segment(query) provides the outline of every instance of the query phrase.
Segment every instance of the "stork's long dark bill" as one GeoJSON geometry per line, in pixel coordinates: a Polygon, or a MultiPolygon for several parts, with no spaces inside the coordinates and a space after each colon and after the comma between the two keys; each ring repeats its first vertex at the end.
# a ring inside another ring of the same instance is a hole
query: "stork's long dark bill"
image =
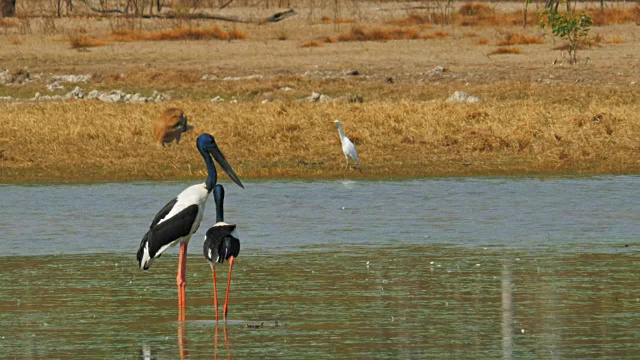
{"type": "Polygon", "coordinates": [[[244,187],[240,180],[233,170],[220,150],[216,146],[211,152],[212,156],[221,167],[226,174],[238,185],[242,188],[244,187]]]}

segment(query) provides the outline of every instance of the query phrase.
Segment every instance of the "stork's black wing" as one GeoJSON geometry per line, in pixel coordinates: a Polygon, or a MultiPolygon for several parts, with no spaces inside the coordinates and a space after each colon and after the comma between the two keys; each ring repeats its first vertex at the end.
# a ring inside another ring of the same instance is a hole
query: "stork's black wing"
{"type": "Polygon", "coordinates": [[[198,205],[193,205],[189,206],[170,218],[167,219],[151,228],[148,233],[149,235],[149,250],[152,257],[162,248],[182,237],[189,235],[197,216],[198,210],[198,205]]]}
{"type": "Polygon", "coordinates": [[[229,224],[225,225],[220,225],[212,227],[207,231],[206,236],[207,239],[222,239],[227,236],[229,235],[235,230],[236,226],[235,224],[229,224]]]}
{"type": "Polygon", "coordinates": [[[144,253],[144,248],[148,245],[150,258],[155,258],[170,245],[181,237],[189,235],[198,215],[198,205],[192,205],[187,207],[175,215],[158,224],[159,220],[165,217],[160,215],[172,203],[170,203],[156,216],[149,231],[145,234],[140,244],[137,254],[138,263],[140,266],[144,253]]]}
{"type": "Polygon", "coordinates": [[[220,248],[223,242],[226,237],[231,236],[231,233],[235,230],[236,226],[235,224],[228,224],[226,225],[219,225],[212,227],[207,231],[203,245],[203,252],[206,259],[211,262],[215,262],[217,260],[225,260],[223,259],[218,259],[220,248]]]}
{"type": "Polygon", "coordinates": [[[178,201],[177,197],[167,203],[156,215],[152,221],[150,228],[152,228],[160,222],[160,220],[161,220],[167,216],[167,215],[178,201]]]}

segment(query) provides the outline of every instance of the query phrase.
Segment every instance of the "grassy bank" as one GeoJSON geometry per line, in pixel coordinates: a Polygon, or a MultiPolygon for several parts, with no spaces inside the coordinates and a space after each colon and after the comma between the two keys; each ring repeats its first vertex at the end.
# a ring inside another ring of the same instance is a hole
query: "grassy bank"
{"type": "Polygon", "coordinates": [[[0,123],[0,182],[66,182],[201,178],[205,175],[201,158],[194,145],[196,135],[205,131],[214,134],[222,150],[242,178],[392,178],[444,176],[595,174],[640,174],[640,115],[635,104],[595,97],[584,103],[552,104],[538,100],[513,100],[467,104],[454,104],[441,101],[428,102],[406,101],[391,102],[379,101],[362,104],[244,103],[174,102],[170,105],[183,107],[197,128],[183,138],[181,144],[163,148],[155,144],[151,135],[152,121],[169,104],[110,104],[88,101],[1,105],[5,120],[0,123]],[[356,143],[364,172],[346,171],[334,119],[341,119],[347,134],[356,143]]]}
{"type": "MultiPolygon", "coordinates": [[[[528,25],[523,27],[523,3],[456,3],[453,12],[398,2],[357,2],[338,8],[339,3],[295,2],[298,15],[276,24],[241,24],[188,19],[146,19],[116,16],[43,17],[28,13],[0,22],[0,65],[0,113],[0,183],[77,182],[204,178],[204,165],[193,143],[200,132],[214,133],[227,157],[242,178],[397,178],[443,176],[640,174],[640,87],[638,5],[620,4],[606,9],[580,4],[594,19],[588,42],[579,49],[577,65],[568,65],[563,42],[535,24],[537,7],[529,7],[528,25]],[[174,106],[183,108],[196,128],[178,144],[163,149],[153,143],[152,122],[164,109],[174,106]],[[104,103],[97,100],[34,101],[34,94],[64,95],[78,85],[86,94],[93,90],[167,95],[170,100],[157,103],[104,103]],[[346,171],[334,119],[340,119],[359,151],[363,172],[346,171]],[[478,103],[457,104],[444,101],[455,91],[462,90],[481,99],[478,103]],[[333,100],[321,103],[302,102],[314,91],[328,96],[333,100]],[[84,75],[83,80],[59,80],[61,75],[84,75]]],[[[251,8],[236,1],[230,8],[210,10],[226,16],[262,18],[276,12],[271,8],[251,8]]]]}

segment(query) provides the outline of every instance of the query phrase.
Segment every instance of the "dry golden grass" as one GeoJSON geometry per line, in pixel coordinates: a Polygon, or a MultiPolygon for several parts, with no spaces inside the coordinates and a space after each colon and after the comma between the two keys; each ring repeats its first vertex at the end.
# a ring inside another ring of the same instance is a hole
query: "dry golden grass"
{"type": "MultiPolygon", "coordinates": [[[[577,45],[577,49],[582,50],[588,49],[589,48],[593,45],[599,44],[597,42],[593,42],[593,41],[588,40],[583,43],[581,43],[577,45]]],[[[571,44],[567,43],[563,42],[564,43],[559,43],[558,45],[553,47],[554,50],[561,50],[566,51],[569,49],[570,45],[571,44]]]]}
{"type": "Polygon", "coordinates": [[[420,31],[415,29],[401,29],[397,28],[389,29],[382,29],[378,28],[370,29],[366,29],[358,26],[354,26],[349,33],[340,35],[338,38],[339,41],[373,41],[396,40],[408,39],[412,40],[420,38],[420,31]]]}
{"type": "Polygon", "coordinates": [[[70,41],[71,48],[76,49],[86,48],[91,47],[104,46],[107,44],[105,41],[94,39],[86,35],[82,35],[78,36],[73,36],[69,38],[69,43],[70,41]]]}
{"type": "MultiPolygon", "coordinates": [[[[0,85],[0,96],[12,96],[21,100],[0,102],[0,182],[21,182],[204,178],[204,167],[193,142],[202,131],[214,133],[222,150],[243,178],[378,178],[438,176],[597,174],[640,174],[640,117],[637,79],[640,73],[630,54],[638,53],[640,28],[633,24],[592,28],[600,43],[580,51],[577,57],[588,60],[571,67],[551,64],[561,56],[550,40],[521,56],[486,56],[489,50],[476,44],[494,44],[497,34],[534,34],[543,30],[522,29],[522,14],[495,2],[487,7],[468,7],[465,13],[453,12],[445,24],[439,14],[371,11],[350,12],[346,10],[333,18],[358,18],[357,23],[324,24],[304,13],[277,24],[234,24],[217,35],[210,22],[146,19],[131,21],[124,19],[18,19],[18,26],[0,30],[0,63],[9,70],[9,85],[0,85]],[[34,92],[46,93],[47,74],[92,74],[90,81],[79,84],[85,91],[118,89],[150,95],[155,90],[169,95],[173,100],[157,104],[108,104],[89,100],[45,103],[31,102],[34,92]],[[163,149],[153,143],[152,122],[162,110],[172,106],[183,108],[196,128],[185,134],[180,144],[163,149]],[[348,135],[357,143],[364,173],[346,171],[333,119],[340,118],[348,135]],[[111,46],[80,53],[59,40],[80,32],[84,36],[109,42],[111,46]],[[480,98],[476,104],[454,104],[443,101],[458,89],[480,98]],[[337,101],[326,103],[301,103],[312,92],[326,94],[337,101]],[[208,43],[189,41],[162,41],[172,39],[239,39],[244,35],[247,41],[219,41],[208,43]],[[235,97],[239,103],[213,103],[209,100],[218,95],[227,100],[235,97]],[[304,48],[305,42],[332,45],[304,48]],[[429,71],[439,64],[447,71],[429,71]],[[9,47],[12,38],[22,41],[9,47]],[[201,28],[215,34],[197,33],[201,28]]],[[[536,19],[530,6],[529,20],[536,19]]],[[[384,2],[383,6],[396,6],[395,2],[384,2]]]]}
{"type": "MultiPolygon", "coordinates": [[[[413,13],[404,17],[387,21],[388,24],[404,27],[419,25],[447,24],[452,22],[462,27],[492,27],[522,25],[524,20],[524,10],[520,9],[511,11],[499,9],[500,5],[494,3],[490,4],[479,2],[468,2],[460,6],[457,11],[449,15],[435,11],[428,13],[413,13]]],[[[640,24],[640,5],[632,7],[607,8],[603,10],[598,9],[579,9],[579,11],[586,11],[593,19],[596,26],[633,23],[640,24]]],[[[528,7],[527,18],[527,26],[535,26],[541,19],[534,5],[528,7]]]]}
{"type": "Polygon", "coordinates": [[[335,37],[327,36],[321,39],[322,42],[327,43],[336,43],[337,41],[337,39],[335,37]]]}
{"type": "Polygon", "coordinates": [[[0,18],[0,27],[4,28],[17,27],[18,27],[18,23],[15,19],[9,18],[0,18]]]}
{"type": "Polygon", "coordinates": [[[312,40],[306,42],[301,45],[303,47],[309,48],[312,47],[319,47],[323,45],[323,42],[321,41],[312,40]]]}
{"type": "Polygon", "coordinates": [[[512,47],[508,46],[506,47],[500,47],[490,52],[489,55],[506,54],[521,54],[522,50],[516,47],[512,47]]]}
{"type": "Polygon", "coordinates": [[[230,33],[226,32],[215,25],[205,28],[179,27],[168,30],[153,32],[148,32],[133,30],[120,30],[114,31],[114,33],[106,38],[111,41],[123,42],[142,41],[185,40],[193,40],[216,39],[224,40],[235,39],[242,39],[246,38],[246,34],[238,30],[234,30],[230,33]]]}
{"type": "MultiPolygon", "coordinates": [[[[455,15],[454,20],[455,23],[461,26],[490,26],[492,27],[508,25],[521,24],[523,20],[522,12],[519,10],[515,12],[506,13],[495,9],[495,8],[484,3],[475,3],[471,2],[461,6],[455,15]]],[[[535,19],[535,13],[531,15],[531,22],[534,23],[535,19]]]]}
{"type": "Polygon", "coordinates": [[[636,5],[636,7],[630,8],[616,8],[594,9],[587,12],[593,18],[593,22],[595,26],[611,25],[615,24],[636,23],[636,24],[640,23],[640,5],[636,5]]]}
{"type": "Polygon", "coordinates": [[[387,21],[388,24],[402,27],[409,26],[421,25],[421,27],[428,28],[432,28],[432,20],[431,16],[414,13],[400,19],[395,19],[387,21]]]}
{"type": "Polygon", "coordinates": [[[458,15],[467,16],[478,16],[480,17],[493,16],[496,12],[492,7],[484,3],[469,2],[461,6],[457,11],[458,15]]]}
{"type": "Polygon", "coordinates": [[[425,34],[420,37],[423,39],[441,39],[450,36],[449,32],[445,31],[437,31],[429,34],[425,34]]]}
{"type": "Polygon", "coordinates": [[[606,42],[608,44],[621,44],[625,42],[624,40],[623,40],[619,37],[614,37],[610,39],[607,39],[606,42]]]}
{"type": "Polygon", "coordinates": [[[540,44],[544,43],[544,39],[540,37],[529,36],[519,33],[509,33],[502,34],[502,37],[497,43],[497,45],[502,46],[520,45],[535,44],[540,44]]]}
{"type": "Polygon", "coordinates": [[[356,21],[352,19],[340,18],[333,18],[325,15],[321,17],[320,22],[324,24],[344,24],[355,23],[356,21]]]}
{"type": "MultiPolygon", "coordinates": [[[[203,178],[205,170],[194,144],[196,136],[202,132],[211,132],[230,162],[242,178],[269,178],[280,177],[303,178],[337,178],[345,176],[338,135],[332,120],[341,119],[349,136],[356,141],[364,173],[348,172],[350,177],[383,178],[393,173],[398,177],[485,175],[596,173],[631,173],[640,171],[640,164],[637,159],[640,118],[635,104],[606,105],[596,98],[588,107],[526,99],[467,105],[443,103],[383,102],[350,105],[285,103],[280,104],[187,102],[176,104],[197,119],[195,131],[184,134],[181,144],[163,148],[153,143],[152,120],[167,104],[106,104],[98,102],[75,102],[22,105],[1,105],[6,118],[0,125],[0,182],[25,181],[101,181],[143,179],[203,178]],[[43,122],[42,113],[50,120],[43,122]]],[[[580,89],[571,87],[562,90],[569,93],[580,89]]]]}
{"type": "Polygon", "coordinates": [[[240,40],[247,39],[247,34],[243,31],[236,29],[234,29],[228,33],[230,41],[231,40],[240,40]]]}
{"type": "Polygon", "coordinates": [[[9,44],[14,45],[20,45],[24,43],[24,42],[21,38],[17,37],[10,37],[8,40],[9,44]]]}
{"type": "Polygon", "coordinates": [[[278,40],[283,41],[285,41],[289,39],[289,34],[283,31],[278,31],[276,34],[275,38],[278,40]]]}

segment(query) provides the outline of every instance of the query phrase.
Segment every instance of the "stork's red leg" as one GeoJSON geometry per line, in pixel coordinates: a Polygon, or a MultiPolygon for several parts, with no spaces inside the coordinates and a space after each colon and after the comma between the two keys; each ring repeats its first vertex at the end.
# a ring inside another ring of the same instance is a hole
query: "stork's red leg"
{"type": "Polygon", "coordinates": [[[180,242],[179,260],[177,278],[176,277],[178,288],[178,305],[181,309],[186,307],[186,295],[185,291],[186,283],[186,269],[187,253],[187,249],[188,243],[180,242]]]}
{"type": "Polygon", "coordinates": [[[178,325],[178,340],[180,359],[182,360],[187,359],[189,358],[189,354],[187,350],[187,344],[186,331],[185,324],[181,321],[178,325]]]}
{"type": "Polygon", "coordinates": [[[213,266],[211,266],[212,270],[213,286],[214,304],[216,319],[216,325],[218,321],[218,306],[217,291],[216,276],[215,267],[213,266]]]}
{"type": "Polygon", "coordinates": [[[225,298],[224,309],[224,321],[226,322],[227,313],[228,307],[228,300],[231,283],[232,267],[235,259],[234,256],[230,256],[229,261],[229,270],[228,281],[225,298]]]}
{"type": "Polygon", "coordinates": [[[216,324],[214,332],[214,360],[217,360],[217,355],[219,346],[218,343],[218,328],[217,324],[216,324]]]}
{"type": "Polygon", "coordinates": [[[231,360],[231,355],[229,338],[226,325],[225,324],[224,331],[224,337],[227,354],[227,359],[230,360],[231,360]]]}

